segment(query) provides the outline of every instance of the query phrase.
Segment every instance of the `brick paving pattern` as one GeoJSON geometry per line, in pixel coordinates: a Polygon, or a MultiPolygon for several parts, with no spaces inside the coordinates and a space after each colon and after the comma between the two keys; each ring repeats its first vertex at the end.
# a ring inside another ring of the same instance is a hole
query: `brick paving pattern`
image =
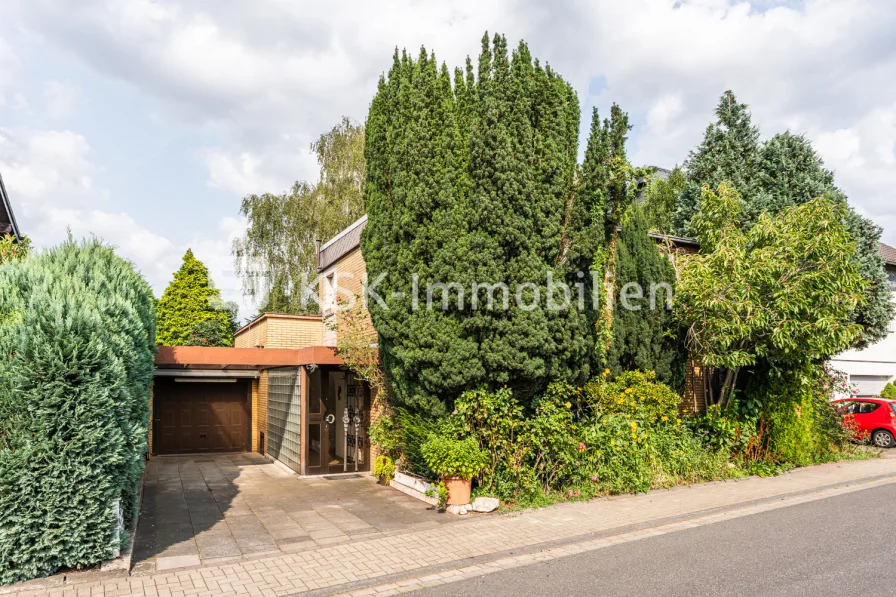
{"type": "Polygon", "coordinates": [[[439,514],[420,501],[376,484],[369,475],[352,478],[300,478],[284,467],[271,463],[260,455],[248,453],[198,456],[168,456],[153,459],[148,463],[141,516],[135,544],[134,573],[141,574],[203,564],[214,564],[264,553],[293,552],[404,531],[436,527],[454,519],[439,514]]]}
{"type": "MultiPolygon", "coordinates": [[[[166,597],[228,595],[282,596],[310,592],[320,593],[389,594],[421,588],[420,579],[442,574],[446,577],[469,574],[469,557],[506,561],[508,550],[535,551],[547,558],[558,542],[591,541],[590,535],[637,524],[661,523],[677,517],[701,518],[710,515],[721,519],[728,514],[719,508],[761,508],[760,500],[812,498],[807,492],[828,491],[834,486],[860,482],[871,483],[896,482],[896,459],[877,459],[800,469],[776,478],[751,478],[733,482],[711,483],[639,495],[566,504],[514,514],[483,516],[440,527],[324,547],[288,554],[280,554],[239,562],[143,576],[135,576],[54,587],[23,587],[16,593],[19,597],[58,596],[162,596],[166,597]]],[[[642,535],[662,533],[662,525],[643,531],[642,535]]],[[[477,564],[475,572],[486,569],[488,564],[477,564]]]]}

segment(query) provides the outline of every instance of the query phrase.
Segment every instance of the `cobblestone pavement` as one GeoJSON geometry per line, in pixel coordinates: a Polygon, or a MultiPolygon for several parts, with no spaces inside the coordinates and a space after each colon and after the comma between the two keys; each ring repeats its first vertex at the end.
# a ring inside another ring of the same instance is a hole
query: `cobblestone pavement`
{"type": "Polygon", "coordinates": [[[437,527],[454,519],[439,514],[425,503],[378,484],[368,475],[301,478],[282,466],[271,462],[258,454],[245,453],[184,456],[165,456],[152,459],[147,466],[141,515],[135,543],[133,572],[138,575],[200,565],[218,564],[264,554],[294,552],[385,535],[391,533],[437,527]]]}
{"type": "Polygon", "coordinates": [[[384,536],[286,554],[269,555],[233,563],[197,567],[185,570],[81,582],[67,578],[66,583],[10,587],[19,597],[56,596],[123,596],[254,595],[277,596],[305,593],[315,594],[388,595],[445,582],[447,578],[479,573],[481,569],[518,565],[587,548],[597,542],[619,541],[671,531],[677,526],[706,523],[732,516],[748,514],[796,500],[816,499],[841,491],[896,481],[896,457],[801,468],[779,477],[750,479],[697,485],[638,495],[567,504],[513,514],[482,516],[439,527],[384,536]]]}

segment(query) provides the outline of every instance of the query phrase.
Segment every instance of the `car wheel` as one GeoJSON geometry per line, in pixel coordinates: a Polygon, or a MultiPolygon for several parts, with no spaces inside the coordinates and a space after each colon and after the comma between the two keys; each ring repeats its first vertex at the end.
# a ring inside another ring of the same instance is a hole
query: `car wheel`
{"type": "Polygon", "coordinates": [[[872,440],[875,446],[882,448],[890,448],[894,446],[894,436],[888,430],[875,430],[872,435],[872,440]]]}

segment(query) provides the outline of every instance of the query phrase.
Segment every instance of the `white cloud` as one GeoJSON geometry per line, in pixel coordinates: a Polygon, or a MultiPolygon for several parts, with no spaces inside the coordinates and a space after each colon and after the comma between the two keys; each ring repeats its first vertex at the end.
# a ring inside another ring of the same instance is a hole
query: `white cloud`
{"type": "MultiPolygon", "coordinates": [[[[423,3],[412,0],[355,3],[258,1],[248,10],[244,4],[202,0],[133,1],[87,0],[75,10],[55,0],[11,0],[8,18],[52,51],[77,60],[110,81],[123,82],[150,102],[151,122],[192,141],[183,156],[197,159],[210,186],[233,194],[233,207],[246,192],[284,191],[295,179],[316,177],[308,143],[344,115],[364,120],[379,74],[388,69],[395,46],[415,52],[424,44],[451,66],[460,65],[467,54],[477,56],[483,30],[506,32],[511,44],[524,37],[535,55],[549,63],[577,87],[584,107],[595,102],[604,116],[611,101],[619,103],[638,125],[631,133],[633,161],[665,166],[681,162],[700,139],[721,93],[730,88],[750,106],[765,138],[786,128],[809,135],[855,205],[887,227],[886,240],[896,244],[896,217],[891,196],[896,184],[896,104],[896,56],[892,39],[896,14],[885,0],[778,2],[771,0],[603,0],[598,2],[513,0],[423,3]],[[589,82],[599,76],[605,83],[597,96],[588,97],[589,82]]],[[[3,159],[4,132],[0,130],[0,165],[35,210],[45,206],[126,216],[127,208],[114,209],[101,188],[102,165],[93,163],[85,139],[73,131],[39,131],[19,142],[28,159],[3,159]]],[[[220,287],[230,287],[229,223],[198,234],[190,243],[210,265],[220,287]]],[[[18,90],[9,86],[23,66],[0,39],[0,92],[9,106],[18,90]]],[[[185,248],[180,241],[156,259],[169,277],[185,248]]],[[[152,224],[120,221],[128,236],[152,224]]],[[[92,216],[92,226],[101,227],[100,216],[92,216]]]]}
{"type": "Polygon", "coordinates": [[[43,97],[46,111],[50,118],[55,119],[63,119],[73,114],[82,97],[82,93],[80,87],[69,83],[52,80],[45,83],[43,97]]]}
{"type": "Polygon", "coordinates": [[[230,256],[230,245],[234,237],[245,228],[245,221],[230,216],[221,220],[217,230],[205,230],[199,233],[185,246],[181,246],[147,224],[139,222],[129,213],[117,209],[107,190],[97,186],[93,180],[101,170],[92,162],[90,145],[83,136],[68,130],[43,130],[33,131],[20,129],[16,131],[0,130],[0,167],[21,223],[28,222],[24,232],[34,239],[38,247],[50,247],[65,239],[69,232],[76,237],[95,236],[117,247],[120,255],[134,262],[153,287],[159,297],[179,266],[183,254],[189,245],[205,263],[226,300],[234,300],[241,304],[241,316],[251,313],[251,306],[242,299],[230,256]]]}

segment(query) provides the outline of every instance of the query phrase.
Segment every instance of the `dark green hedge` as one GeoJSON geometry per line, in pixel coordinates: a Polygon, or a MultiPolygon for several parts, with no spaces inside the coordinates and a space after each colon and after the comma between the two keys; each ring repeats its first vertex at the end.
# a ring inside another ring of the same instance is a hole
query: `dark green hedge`
{"type": "Polygon", "coordinates": [[[70,239],[58,247],[0,268],[0,584],[51,574],[62,568],[85,567],[108,559],[128,536],[119,530],[119,512],[128,523],[136,516],[138,480],[144,468],[155,333],[155,309],[151,289],[130,263],[116,256],[113,249],[96,240],[77,242],[70,239]]]}

